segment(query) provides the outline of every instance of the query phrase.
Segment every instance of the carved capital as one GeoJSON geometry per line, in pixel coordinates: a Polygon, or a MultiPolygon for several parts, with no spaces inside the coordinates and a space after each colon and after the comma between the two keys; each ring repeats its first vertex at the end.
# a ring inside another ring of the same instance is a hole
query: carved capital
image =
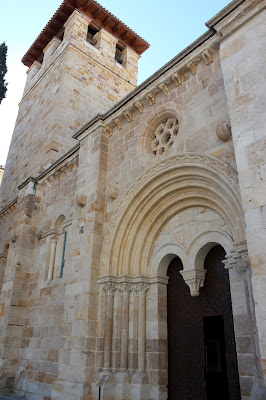
{"type": "Polygon", "coordinates": [[[116,284],[111,282],[106,282],[108,283],[103,284],[103,288],[107,296],[108,295],[113,296],[116,289],[116,284]]]}
{"type": "Polygon", "coordinates": [[[132,285],[129,283],[124,282],[119,285],[119,289],[121,293],[122,296],[129,296],[129,295],[132,290],[132,285]]]}
{"type": "Polygon", "coordinates": [[[181,275],[182,275],[185,282],[189,287],[191,296],[195,297],[199,296],[199,292],[200,288],[204,286],[204,282],[206,273],[206,270],[193,269],[191,270],[185,270],[179,271],[181,275]]]}
{"type": "Polygon", "coordinates": [[[54,243],[58,242],[57,241],[57,235],[56,234],[52,234],[51,238],[51,242],[54,243]]]}
{"type": "Polygon", "coordinates": [[[250,268],[250,262],[248,254],[246,245],[244,244],[240,244],[242,245],[236,245],[233,251],[227,255],[224,261],[223,262],[225,266],[226,269],[230,269],[232,268],[236,270],[242,277],[243,278],[245,278],[247,272],[250,268]]]}
{"type": "Polygon", "coordinates": [[[134,289],[135,293],[139,296],[145,296],[147,291],[149,288],[149,284],[143,283],[139,283],[135,285],[134,289]]]}

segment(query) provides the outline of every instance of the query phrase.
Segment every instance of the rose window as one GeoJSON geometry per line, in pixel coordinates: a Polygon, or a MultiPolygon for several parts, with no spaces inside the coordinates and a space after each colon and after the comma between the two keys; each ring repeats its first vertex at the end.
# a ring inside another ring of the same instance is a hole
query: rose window
{"type": "Polygon", "coordinates": [[[175,118],[169,118],[162,121],[156,129],[151,139],[151,150],[154,155],[159,156],[165,153],[170,149],[173,144],[178,132],[178,120],[175,118]]]}

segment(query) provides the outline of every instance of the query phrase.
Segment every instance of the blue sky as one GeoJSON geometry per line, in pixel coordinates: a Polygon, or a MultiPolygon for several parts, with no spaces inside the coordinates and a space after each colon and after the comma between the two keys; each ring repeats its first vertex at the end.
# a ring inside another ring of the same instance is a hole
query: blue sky
{"type": "MultiPolygon", "coordinates": [[[[99,0],[99,3],[110,11],[151,44],[150,48],[142,56],[139,63],[139,84],[195,40],[207,30],[205,23],[230,2],[226,0],[192,0],[188,1],[180,0],[136,0],[128,2],[120,0],[99,0]]],[[[7,97],[1,102],[0,109],[1,142],[0,147],[0,164],[4,166],[18,110],[18,104],[21,99],[26,77],[27,68],[23,66],[20,61],[22,57],[61,3],[61,0],[48,0],[42,1],[30,0],[24,1],[15,0],[1,3],[0,43],[5,41],[8,47],[8,56],[7,60],[8,72],[6,76],[8,83],[7,97]]]]}

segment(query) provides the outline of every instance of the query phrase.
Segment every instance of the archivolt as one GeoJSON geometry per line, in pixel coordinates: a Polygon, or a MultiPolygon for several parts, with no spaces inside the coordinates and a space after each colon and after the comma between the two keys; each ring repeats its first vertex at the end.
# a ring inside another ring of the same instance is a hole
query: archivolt
{"type": "Polygon", "coordinates": [[[237,178],[237,174],[231,167],[217,159],[210,156],[194,153],[188,153],[171,157],[157,164],[145,173],[131,188],[120,204],[111,219],[103,244],[101,259],[101,275],[109,274],[116,275],[146,275],[153,243],[165,223],[179,212],[189,207],[200,206],[211,208],[220,214],[227,222],[233,234],[235,244],[244,240],[244,224],[237,178]]]}

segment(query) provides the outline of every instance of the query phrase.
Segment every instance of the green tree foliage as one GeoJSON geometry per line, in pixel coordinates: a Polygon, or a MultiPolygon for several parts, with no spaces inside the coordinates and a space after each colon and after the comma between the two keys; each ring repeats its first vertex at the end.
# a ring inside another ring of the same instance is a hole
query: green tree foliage
{"type": "Polygon", "coordinates": [[[7,71],[6,61],[7,51],[7,47],[5,43],[3,42],[0,46],[0,105],[5,96],[7,89],[7,84],[5,81],[5,75],[7,71]]]}

